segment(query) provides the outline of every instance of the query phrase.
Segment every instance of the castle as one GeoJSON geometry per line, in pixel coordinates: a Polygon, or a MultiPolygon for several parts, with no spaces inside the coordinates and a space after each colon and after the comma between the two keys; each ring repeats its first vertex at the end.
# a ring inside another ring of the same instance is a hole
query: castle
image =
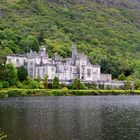
{"type": "Polygon", "coordinates": [[[35,79],[39,78],[44,79],[45,76],[48,75],[48,80],[51,82],[54,78],[55,76],[59,78],[60,82],[63,83],[67,84],[71,83],[74,79],[79,78],[82,82],[87,83],[97,82],[102,81],[107,82],[112,80],[111,75],[112,74],[102,74],[101,71],[101,67],[98,65],[92,65],[89,61],[86,55],[82,54],[79,54],[75,45],[72,45],[71,49],[72,51],[72,56],[69,58],[63,58],[56,53],[54,55],[52,58],[49,58],[47,53],[46,52],[46,47],[42,46],[40,48],[38,53],[31,50],[30,52],[22,55],[18,54],[13,54],[9,56],[7,56],[7,63],[12,63],[16,66],[14,67],[19,67],[23,66],[27,69],[28,75],[29,76],[34,79],[35,79]]]}

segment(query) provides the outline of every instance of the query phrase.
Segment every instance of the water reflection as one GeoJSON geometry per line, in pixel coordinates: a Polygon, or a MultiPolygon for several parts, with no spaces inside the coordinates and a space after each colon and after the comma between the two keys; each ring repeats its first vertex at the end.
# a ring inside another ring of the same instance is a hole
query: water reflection
{"type": "Polygon", "coordinates": [[[16,98],[0,99],[0,126],[7,134],[9,140],[140,140],[140,96],[119,96],[113,97],[109,96],[103,97],[97,97],[44,97],[22,98],[16,98]]]}

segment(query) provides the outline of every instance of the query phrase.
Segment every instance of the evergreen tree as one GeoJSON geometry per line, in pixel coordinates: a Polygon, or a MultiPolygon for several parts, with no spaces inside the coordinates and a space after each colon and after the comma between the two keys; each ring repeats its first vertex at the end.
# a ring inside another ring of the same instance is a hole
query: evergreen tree
{"type": "Polygon", "coordinates": [[[54,80],[53,78],[53,82],[52,85],[53,89],[60,89],[60,85],[58,77],[55,76],[54,80]]]}
{"type": "Polygon", "coordinates": [[[48,75],[46,75],[45,78],[44,84],[45,88],[48,88],[48,75]]]}
{"type": "Polygon", "coordinates": [[[75,79],[72,85],[72,89],[85,89],[85,85],[79,81],[81,80],[79,79],[75,79]]]}
{"type": "Polygon", "coordinates": [[[18,68],[17,69],[17,75],[20,82],[24,81],[27,77],[28,75],[27,71],[23,66],[18,68]]]}

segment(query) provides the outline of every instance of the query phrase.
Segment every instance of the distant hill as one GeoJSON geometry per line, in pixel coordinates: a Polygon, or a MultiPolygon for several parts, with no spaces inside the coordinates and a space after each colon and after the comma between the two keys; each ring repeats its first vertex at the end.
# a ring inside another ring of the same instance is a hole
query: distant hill
{"type": "Polygon", "coordinates": [[[114,78],[116,78],[122,73],[128,76],[140,78],[140,11],[140,0],[1,0],[0,9],[0,15],[1,19],[0,26],[0,43],[1,51],[3,51],[7,48],[11,49],[15,53],[23,53],[28,51],[32,49],[37,51],[39,45],[46,44],[49,55],[52,56],[56,51],[64,57],[70,56],[71,52],[70,47],[73,43],[77,44],[79,51],[87,54],[90,60],[94,64],[101,64],[103,73],[112,73],[114,78]]]}

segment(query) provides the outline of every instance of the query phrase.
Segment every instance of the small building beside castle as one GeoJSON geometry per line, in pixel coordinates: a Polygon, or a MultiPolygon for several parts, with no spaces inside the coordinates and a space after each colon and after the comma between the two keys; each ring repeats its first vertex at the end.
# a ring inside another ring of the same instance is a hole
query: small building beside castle
{"type": "Polygon", "coordinates": [[[111,74],[102,74],[100,65],[92,65],[89,61],[86,55],[82,54],[79,54],[75,45],[72,45],[71,49],[72,51],[72,56],[69,58],[63,58],[56,53],[54,55],[52,58],[49,58],[47,53],[46,52],[46,48],[45,46],[41,46],[38,53],[31,50],[30,52],[22,55],[18,54],[13,54],[9,56],[7,56],[7,63],[12,63],[16,66],[14,67],[19,67],[24,66],[27,70],[29,78],[30,77],[34,79],[35,79],[39,78],[44,79],[45,76],[48,75],[48,80],[51,82],[54,78],[55,76],[58,77],[61,83],[65,83],[67,84],[71,83],[74,79],[79,78],[81,81],[82,82],[86,83],[99,82],[101,81],[104,82],[112,81],[112,77],[111,74]]]}

